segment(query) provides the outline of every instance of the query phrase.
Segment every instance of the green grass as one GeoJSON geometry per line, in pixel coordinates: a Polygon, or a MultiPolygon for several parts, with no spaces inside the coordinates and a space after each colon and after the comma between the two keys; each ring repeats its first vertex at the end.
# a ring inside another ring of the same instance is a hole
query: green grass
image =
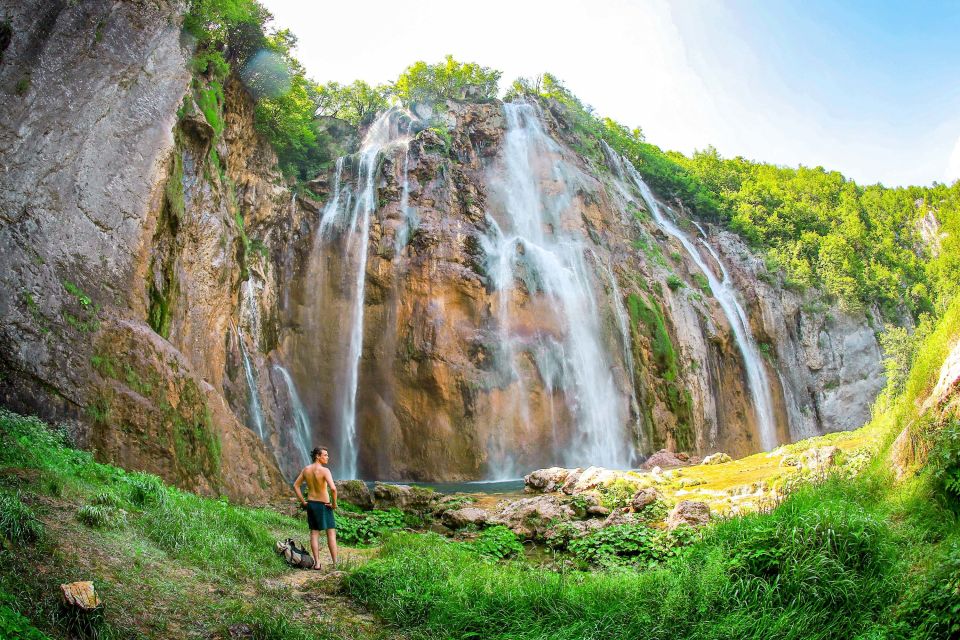
{"type": "MultiPolygon", "coordinates": [[[[655,569],[643,571],[627,569],[592,573],[548,570],[519,563],[493,563],[479,558],[464,546],[435,536],[400,534],[388,539],[379,558],[353,571],[346,585],[349,593],[398,626],[427,638],[472,637],[523,639],[624,638],[800,638],[936,637],[911,634],[897,610],[901,596],[911,592],[908,568],[921,549],[903,546],[925,525],[914,522],[896,527],[893,516],[904,517],[886,497],[887,481],[867,478],[851,482],[839,479],[799,490],[774,511],[721,522],[684,550],[655,569]]],[[[669,553],[661,534],[652,529],[643,539],[631,540],[639,560],[663,561],[669,553]]],[[[616,537],[606,542],[610,547],[627,543],[616,537]]]]}
{"type": "Polygon", "coordinates": [[[236,622],[249,625],[257,638],[329,637],[324,627],[302,626],[283,602],[262,593],[257,586],[290,570],[272,548],[277,539],[289,537],[305,540],[305,524],[269,509],[234,506],[225,499],[205,498],[168,486],[154,475],[128,471],[96,462],[88,452],[70,448],[66,434],[39,421],[0,409],[0,469],[9,470],[0,475],[0,533],[6,542],[0,549],[0,593],[10,594],[10,606],[17,615],[29,617],[38,628],[61,638],[74,622],[64,615],[58,601],[59,583],[92,578],[106,605],[104,619],[96,624],[102,638],[165,637],[167,621],[187,615],[192,624],[213,630],[236,622]],[[52,516],[57,524],[56,534],[42,522],[52,516]]]}

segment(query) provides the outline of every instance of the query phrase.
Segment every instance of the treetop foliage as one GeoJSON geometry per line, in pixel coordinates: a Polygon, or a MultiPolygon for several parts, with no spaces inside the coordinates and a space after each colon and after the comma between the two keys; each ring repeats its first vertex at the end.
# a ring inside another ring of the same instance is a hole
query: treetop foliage
{"type": "Polygon", "coordinates": [[[392,92],[400,102],[406,105],[421,102],[433,103],[447,99],[462,100],[490,100],[496,98],[501,72],[472,63],[459,63],[451,55],[447,55],[442,63],[431,65],[421,61],[416,62],[404,71],[393,85],[392,92]]]}

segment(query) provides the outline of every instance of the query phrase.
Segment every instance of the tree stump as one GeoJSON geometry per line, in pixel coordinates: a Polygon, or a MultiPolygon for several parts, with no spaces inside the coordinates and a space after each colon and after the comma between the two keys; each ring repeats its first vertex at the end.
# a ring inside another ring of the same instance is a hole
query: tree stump
{"type": "Polygon", "coordinates": [[[76,608],[84,612],[91,612],[97,609],[101,606],[102,602],[96,592],[92,581],[79,581],[60,585],[63,597],[66,604],[76,608]]]}

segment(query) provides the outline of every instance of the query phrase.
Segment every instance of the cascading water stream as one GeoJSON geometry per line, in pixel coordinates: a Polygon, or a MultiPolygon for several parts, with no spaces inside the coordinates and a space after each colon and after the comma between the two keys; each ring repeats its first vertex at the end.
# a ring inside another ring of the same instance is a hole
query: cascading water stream
{"type": "MultiPolygon", "coordinates": [[[[573,201],[571,179],[564,175],[565,168],[559,160],[552,165],[550,179],[564,189],[558,196],[547,196],[539,190],[542,177],[536,174],[535,164],[559,155],[559,147],[544,133],[534,108],[526,103],[504,104],[507,127],[503,157],[505,176],[492,185],[501,192],[503,209],[501,225],[494,223],[483,243],[487,256],[487,271],[500,299],[498,317],[504,358],[514,380],[519,378],[515,356],[521,351],[542,352],[538,361],[558,363],[559,372],[549,372],[561,385],[575,425],[573,443],[558,453],[565,464],[591,464],[614,468],[626,468],[633,454],[618,409],[622,404],[611,373],[610,358],[603,348],[596,301],[584,255],[585,247],[579,236],[564,230],[560,217],[573,201]],[[562,336],[528,336],[513,331],[508,300],[518,278],[522,278],[531,297],[539,294],[551,301],[561,325],[562,336]]],[[[508,459],[499,461],[490,471],[494,478],[511,474],[508,459]]],[[[522,414],[526,409],[526,393],[521,384],[516,402],[522,414]]]]}
{"type": "Polygon", "coordinates": [[[342,177],[345,161],[343,156],[336,161],[334,195],[323,211],[320,226],[321,238],[328,239],[334,228],[346,231],[345,251],[357,254],[353,293],[353,306],[348,339],[347,369],[347,382],[341,394],[340,429],[343,465],[340,478],[357,478],[358,453],[357,438],[357,395],[360,359],[363,345],[364,303],[369,236],[370,218],[376,208],[376,181],[379,155],[384,148],[392,144],[408,145],[410,139],[401,119],[407,117],[396,109],[390,109],[380,116],[370,127],[359,149],[356,195],[344,187],[342,177]]]}
{"type": "Polygon", "coordinates": [[[403,217],[402,224],[397,228],[395,238],[395,250],[398,254],[408,242],[411,236],[416,229],[419,221],[415,210],[409,206],[409,148],[407,148],[404,157],[401,197],[399,205],[400,211],[403,217]]]}
{"type": "Polygon", "coordinates": [[[312,436],[312,431],[306,409],[302,403],[293,380],[286,368],[280,365],[275,365],[274,368],[284,380],[288,390],[296,430],[295,433],[297,445],[300,452],[304,467],[311,462],[310,455],[312,436]]]}
{"type": "Polygon", "coordinates": [[[633,381],[634,371],[634,362],[632,352],[628,318],[626,311],[623,306],[623,300],[614,274],[609,264],[602,263],[595,255],[598,264],[602,264],[611,286],[613,297],[613,306],[622,343],[624,355],[624,361],[627,367],[627,375],[630,381],[630,391],[631,409],[636,417],[635,425],[637,440],[643,446],[645,438],[640,427],[640,410],[633,381]]]}
{"type": "Polygon", "coordinates": [[[250,360],[244,344],[242,331],[237,328],[236,331],[239,347],[241,353],[249,395],[248,406],[248,410],[255,426],[257,434],[262,442],[265,440],[264,421],[258,394],[256,381],[250,360]]]}
{"type": "Polygon", "coordinates": [[[761,446],[764,451],[773,450],[778,444],[769,380],[756,342],[754,338],[746,315],[738,300],[730,278],[722,262],[709,244],[701,240],[721,270],[722,280],[718,280],[713,270],[706,263],[692,241],[670,220],[662,213],[655,198],[642,178],[630,162],[623,162],[622,166],[639,190],[655,222],[669,235],[678,240],[706,277],[713,293],[733,331],[736,343],[744,359],[748,385],[756,415],[761,446]]]}

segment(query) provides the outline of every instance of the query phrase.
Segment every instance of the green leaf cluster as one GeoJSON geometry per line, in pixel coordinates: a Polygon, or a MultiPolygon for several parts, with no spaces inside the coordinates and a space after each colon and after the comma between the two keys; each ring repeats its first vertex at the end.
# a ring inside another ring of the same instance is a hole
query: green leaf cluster
{"type": "Polygon", "coordinates": [[[399,77],[392,87],[393,94],[404,104],[425,103],[434,104],[448,99],[459,100],[471,99],[475,101],[490,100],[496,97],[501,72],[473,63],[459,63],[451,55],[447,55],[442,63],[428,64],[423,61],[418,61],[406,69],[399,77]]]}
{"type": "Polygon", "coordinates": [[[523,545],[511,530],[501,525],[497,525],[483,530],[476,539],[471,542],[471,547],[480,554],[498,559],[503,559],[523,554],[523,545]]]}

